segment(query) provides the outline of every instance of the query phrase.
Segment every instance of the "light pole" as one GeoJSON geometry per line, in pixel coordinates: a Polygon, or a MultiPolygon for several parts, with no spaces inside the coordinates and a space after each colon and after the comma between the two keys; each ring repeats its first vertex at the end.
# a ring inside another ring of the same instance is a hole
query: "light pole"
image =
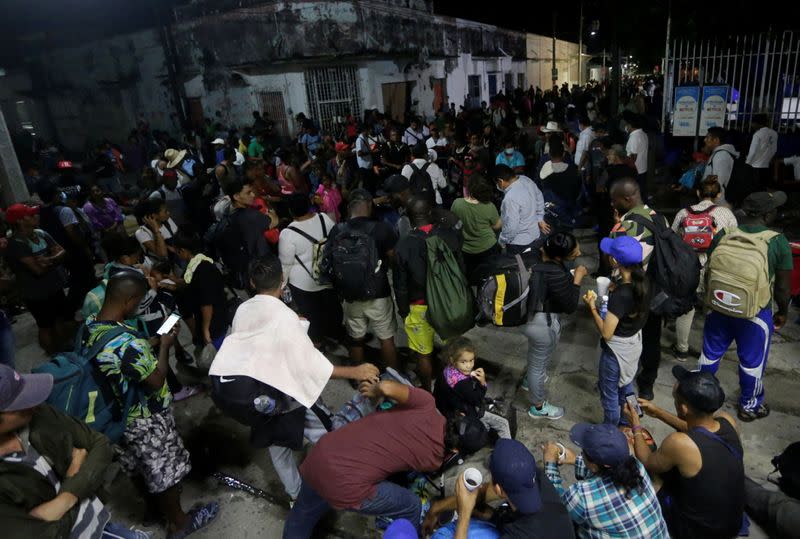
{"type": "Polygon", "coordinates": [[[578,62],[578,66],[579,70],[578,75],[578,85],[582,87],[583,71],[582,67],[583,65],[582,57],[583,55],[582,51],[583,39],[583,23],[584,19],[583,14],[583,0],[581,0],[580,3],[579,33],[579,41],[578,62]]]}

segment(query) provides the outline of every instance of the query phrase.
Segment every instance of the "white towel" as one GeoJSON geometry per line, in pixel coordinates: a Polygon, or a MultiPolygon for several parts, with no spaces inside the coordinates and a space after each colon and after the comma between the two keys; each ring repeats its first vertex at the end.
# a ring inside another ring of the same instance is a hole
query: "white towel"
{"type": "Polygon", "coordinates": [[[209,374],[217,376],[248,376],[269,385],[293,398],[303,405],[309,408],[318,400],[333,371],[333,366],[323,354],[316,349],[306,332],[306,328],[296,313],[274,296],[258,295],[239,306],[232,324],[232,332],[226,337],[211,366],[209,374]]]}

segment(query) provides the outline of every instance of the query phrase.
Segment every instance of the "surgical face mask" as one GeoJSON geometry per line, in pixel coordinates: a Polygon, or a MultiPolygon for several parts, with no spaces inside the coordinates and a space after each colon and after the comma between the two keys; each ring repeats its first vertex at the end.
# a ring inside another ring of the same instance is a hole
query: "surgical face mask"
{"type": "Polygon", "coordinates": [[[514,150],[513,146],[512,148],[507,148],[505,149],[505,153],[508,155],[513,155],[514,151],[514,150]]]}
{"type": "Polygon", "coordinates": [[[496,183],[496,186],[497,190],[504,194],[505,190],[500,183],[496,183]]]}

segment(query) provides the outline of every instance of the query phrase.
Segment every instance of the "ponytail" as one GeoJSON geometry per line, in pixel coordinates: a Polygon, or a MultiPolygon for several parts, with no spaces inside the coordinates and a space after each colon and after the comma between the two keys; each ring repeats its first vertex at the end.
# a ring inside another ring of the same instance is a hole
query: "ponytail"
{"type": "Polygon", "coordinates": [[[631,283],[633,287],[637,315],[643,315],[649,311],[650,289],[649,279],[645,273],[642,263],[626,267],[631,273],[631,283]]]}

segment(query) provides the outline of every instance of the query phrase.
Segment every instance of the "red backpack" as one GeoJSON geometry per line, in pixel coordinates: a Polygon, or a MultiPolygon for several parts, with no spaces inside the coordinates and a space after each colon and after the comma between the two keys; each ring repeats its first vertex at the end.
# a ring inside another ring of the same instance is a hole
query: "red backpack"
{"type": "Polygon", "coordinates": [[[697,252],[702,253],[708,250],[716,233],[717,227],[714,219],[711,213],[717,206],[713,205],[701,211],[694,211],[690,207],[686,208],[687,214],[682,221],[681,226],[683,240],[697,252]]]}

